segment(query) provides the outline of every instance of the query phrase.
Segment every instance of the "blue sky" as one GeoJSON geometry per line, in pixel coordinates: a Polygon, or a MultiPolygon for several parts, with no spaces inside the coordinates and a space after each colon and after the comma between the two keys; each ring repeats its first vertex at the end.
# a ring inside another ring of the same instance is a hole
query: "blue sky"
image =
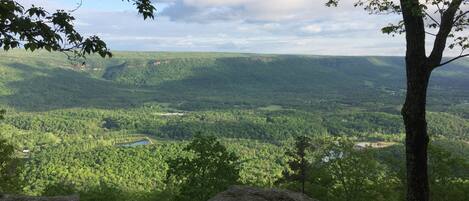
{"type": "MultiPolygon", "coordinates": [[[[371,16],[359,8],[354,8],[352,4],[354,0],[345,0],[342,6],[338,8],[325,8],[323,0],[155,0],[158,13],[155,20],[143,20],[132,7],[130,3],[119,0],[83,0],[83,6],[73,14],[77,17],[76,25],[80,31],[88,35],[98,35],[106,41],[112,50],[151,51],[211,51],[298,54],[329,55],[404,55],[405,47],[402,36],[394,38],[380,33],[380,28],[388,23],[397,21],[399,16],[371,16]]],[[[20,0],[24,5],[33,4],[40,5],[50,9],[62,8],[66,10],[73,9],[81,0],[20,0]]]]}

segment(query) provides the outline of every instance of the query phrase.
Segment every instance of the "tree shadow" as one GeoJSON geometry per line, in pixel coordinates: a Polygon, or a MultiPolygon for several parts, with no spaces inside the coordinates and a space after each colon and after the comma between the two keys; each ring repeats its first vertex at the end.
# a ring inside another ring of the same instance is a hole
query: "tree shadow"
{"type": "MultiPolygon", "coordinates": [[[[37,68],[19,63],[9,64],[9,67],[19,70],[23,79],[5,84],[15,93],[8,95],[0,96],[0,101],[19,110],[30,111],[43,111],[66,108],[103,108],[107,109],[137,107],[147,102],[171,103],[171,107],[186,110],[201,110],[243,108],[249,109],[271,105],[277,105],[295,108],[318,110],[337,110],[337,108],[362,107],[372,110],[389,111],[388,107],[402,104],[405,91],[404,61],[402,57],[338,57],[288,56],[275,56],[226,57],[215,58],[212,64],[195,64],[199,66],[190,69],[189,75],[176,80],[164,81],[153,85],[149,84],[138,87],[107,80],[94,78],[85,73],[62,68],[37,68]]],[[[469,68],[460,64],[454,64],[438,71],[432,78],[430,87],[429,104],[436,105],[448,102],[447,97],[452,97],[452,101],[460,101],[469,98],[461,92],[468,92],[469,80],[459,74],[469,74],[469,68]]],[[[149,71],[148,80],[158,76],[158,71],[149,71]]]]}
{"type": "Polygon", "coordinates": [[[378,100],[395,104],[402,100],[402,96],[395,96],[383,89],[387,88],[398,91],[405,87],[404,75],[401,71],[400,67],[396,65],[400,60],[393,58],[383,58],[390,61],[393,65],[378,66],[370,62],[368,58],[344,57],[326,57],[322,58],[295,56],[277,56],[270,59],[266,57],[247,57],[217,58],[212,65],[203,67],[194,68],[191,75],[182,79],[164,82],[154,87],[162,93],[175,92],[164,96],[170,100],[175,101],[187,99],[196,101],[200,106],[192,102],[183,102],[182,107],[207,107],[211,104],[243,106],[251,105],[255,107],[268,105],[303,106],[312,104],[316,106],[322,105],[324,101],[349,105],[360,105],[365,102],[374,102],[378,100]],[[376,84],[374,86],[367,86],[365,81],[376,84]],[[204,106],[200,103],[209,103],[204,106]]]}
{"type": "Polygon", "coordinates": [[[20,110],[31,111],[44,111],[56,109],[81,107],[90,108],[113,108],[132,107],[143,104],[143,102],[151,100],[155,93],[139,92],[128,87],[111,82],[92,78],[84,73],[74,71],[61,68],[54,68],[50,69],[42,68],[41,69],[22,64],[16,63],[11,65],[12,67],[19,71],[24,79],[7,83],[7,87],[13,90],[14,94],[0,97],[0,102],[5,102],[10,106],[20,110]]]}

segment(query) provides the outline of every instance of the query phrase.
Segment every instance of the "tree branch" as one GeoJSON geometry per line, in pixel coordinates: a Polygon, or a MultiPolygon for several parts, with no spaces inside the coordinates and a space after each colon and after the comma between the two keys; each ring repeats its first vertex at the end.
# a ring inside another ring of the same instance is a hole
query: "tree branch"
{"type": "Polygon", "coordinates": [[[68,11],[71,13],[76,11],[80,8],[81,8],[83,4],[83,0],[79,0],[81,1],[76,5],[78,6],[73,9],[68,11]]]}
{"type": "Polygon", "coordinates": [[[455,18],[454,23],[458,22],[458,21],[466,15],[469,14],[469,11],[465,11],[465,12],[459,15],[455,18]]]}
{"type": "Polygon", "coordinates": [[[434,36],[436,37],[437,35],[433,33],[426,31],[424,32],[429,35],[434,36]]]}
{"type": "Polygon", "coordinates": [[[439,22],[429,14],[425,11],[423,11],[427,17],[428,17],[439,26],[441,26],[440,23],[441,22],[439,22]]]}
{"type": "Polygon", "coordinates": [[[442,63],[435,67],[435,68],[443,66],[453,62],[457,60],[462,58],[469,57],[469,54],[463,54],[459,56],[458,56],[443,63],[442,63]]]}
{"type": "Polygon", "coordinates": [[[441,18],[444,12],[443,8],[444,10],[444,4],[442,9],[442,6],[441,8],[439,4],[436,4],[436,6],[438,9],[438,11],[436,12],[440,13],[440,16],[441,18]]]}
{"type": "Polygon", "coordinates": [[[440,65],[441,62],[443,58],[443,53],[446,48],[446,45],[447,39],[452,30],[454,25],[454,21],[456,14],[456,13],[460,7],[463,1],[464,0],[452,0],[452,1],[448,7],[448,9],[443,13],[440,28],[435,39],[433,49],[429,57],[429,64],[431,69],[435,68],[440,65]]]}

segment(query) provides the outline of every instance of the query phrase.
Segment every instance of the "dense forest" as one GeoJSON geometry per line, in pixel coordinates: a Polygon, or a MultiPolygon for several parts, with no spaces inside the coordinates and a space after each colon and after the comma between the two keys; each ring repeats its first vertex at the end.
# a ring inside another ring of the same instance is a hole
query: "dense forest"
{"type": "MultiPolygon", "coordinates": [[[[10,163],[15,171],[3,171],[5,165],[0,167],[0,179],[11,185],[0,186],[0,191],[39,196],[67,195],[79,193],[83,200],[185,200],[193,194],[201,195],[200,200],[214,195],[215,191],[206,191],[201,187],[187,190],[187,186],[205,179],[219,180],[221,173],[216,169],[200,178],[193,177],[195,169],[177,164],[203,164],[202,168],[213,170],[209,163],[200,163],[197,152],[212,153],[215,160],[225,162],[226,168],[232,176],[217,185],[222,188],[235,184],[284,188],[300,191],[298,179],[287,176],[294,174],[292,150],[299,135],[312,138],[306,156],[308,161],[305,193],[320,200],[346,201],[381,200],[402,200],[404,194],[403,125],[399,112],[404,93],[403,57],[345,57],[208,53],[175,53],[119,52],[111,59],[88,58],[85,63],[69,61],[60,53],[10,51],[0,53],[0,106],[6,110],[5,117],[0,123],[0,142],[12,146],[10,163]],[[203,149],[207,143],[214,146],[209,150],[203,149]]],[[[435,73],[430,87],[429,108],[429,132],[432,138],[430,154],[431,183],[435,200],[469,200],[464,190],[469,188],[469,61],[464,60],[435,73]]]]}

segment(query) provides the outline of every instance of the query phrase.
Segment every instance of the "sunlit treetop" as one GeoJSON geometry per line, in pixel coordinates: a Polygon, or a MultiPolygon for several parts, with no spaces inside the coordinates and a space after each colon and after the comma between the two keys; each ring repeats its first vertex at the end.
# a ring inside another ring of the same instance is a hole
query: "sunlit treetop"
{"type": "MultiPolygon", "coordinates": [[[[71,11],[59,10],[52,13],[43,8],[32,5],[28,7],[20,4],[14,0],[0,0],[0,47],[6,51],[15,48],[23,48],[33,51],[40,49],[44,49],[48,51],[57,51],[66,53],[69,57],[80,58],[93,53],[97,53],[102,57],[111,57],[112,54],[104,41],[97,36],[83,37],[75,28],[74,24],[75,18],[71,15],[76,9],[71,11]]],[[[156,9],[150,0],[121,0],[133,4],[144,19],[153,19],[156,9]]]]}
{"type": "MultiPolygon", "coordinates": [[[[460,58],[469,56],[466,52],[469,48],[469,0],[383,0],[357,0],[354,5],[357,7],[362,7],[371,14],[377,14],[381,15],[390,14],[402,14],[404,8],[417,19],[421,19],[424,24],[422,27],[424,32],[435,39],[434,47],[431,53],[430,58],[442,54],[445,48],[456,49],[457,47],[460,51],[459,56],[446,62],[435,64],[435,67],[441,66],[460,58]]],[[[382,28],[382,32],[394,36],[398,34],[402,34],[406,32],[404,20],[390,24],[382,28]]],[[[327,0],[326,6],[338,6],[340,0],[327,0]]]]}

